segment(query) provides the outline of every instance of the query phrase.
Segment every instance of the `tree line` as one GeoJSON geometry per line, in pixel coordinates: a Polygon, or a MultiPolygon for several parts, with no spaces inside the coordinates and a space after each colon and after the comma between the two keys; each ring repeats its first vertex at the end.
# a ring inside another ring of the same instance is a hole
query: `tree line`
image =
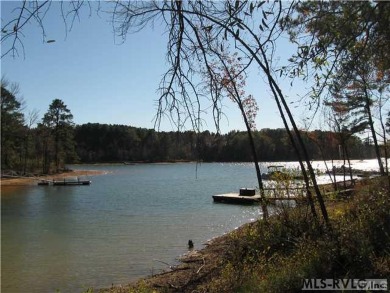
{"type": "MultiPolygon", "coordinates": [[[[214,133],[207,131],[200,132],[192,131],[182,131],[160,132],[153,129],[140,128],[123,125],[113,125],[94,123],[79,125],[73,124],[73,115],[63,101],[59,99],[54,99],[40,121],[37,112],[23,113],[23,103],[17,97],[17,86],[9,84],[2,79],[1,92],[1,171],[10,170],[17,171],[22,174],[29,173],[37,173],[46,174],[58,172],[64,169],[66,164],[79,163],[188,161],[221,162],[230,162],[234,161],[247,162],[253,161],[253,154],[250,146],[247,132],[241,131],[232,131],[226,134],[214,133]]],[[[354,159],[375,158],[375,148],[369,139],[362,140],[356,135],[345,136],[344,131],[302,131],[301,135],[310,155],[310,160],[354,159]]],[[[291,145],[291,139],[285,129],[263,129],[251,131],[259,161],[297,161],[297,155],[291,145]]],[[[387,120],[387,131],[390,131],[390,115],[387,120]]]]}
{"type": "MultiPolygon", "coordinates": [[[[226,134],[221,134],[204,131],[198,133],[194,131],[176,132],[159,132],[152,129],[139,128],[122,125],[111,125],[94,123],[75,126],[74,132],[76,151],[80,161],[84,163],[111,162],[146,162],[198,160],[208,162],[225,162],[238,161],[248,162],[252,161],[252,155],[248,140],[248,134],[244,131],[232,131],[226,134]]],[[[263,129],[258,131],[252,131],[256,148],[260,161],[293,161],[298,160],[284,129],[263,129]]],[[[312,160],[330,159],[343,159],[343,154],[339,147],[340,143],[337,133],[326,131],[317,130],[313,131],[303,131],[303,135],[312,160]]],[[[352,136],[348,143],[350,158],[373,158],[375,154],[371,144],[361,140],[356,136],[352,136]]]]}
{"type": "Polygon", "coordinates": [[[18,90],[18,86],[14,84],[10,84],[2,78],[1,83],[1,171],[9,170],[15,171],[21,174],[33,173],[46,174],[59,172],[64,169],[65,163],[77,162],[77,154],[75,148],[73,115],[61,99],[54,99],[49,106],[47,111],[39,122],[37,111],[29,112],[26,116],[23,112],[24,104],[17,96],[18,90]]]}

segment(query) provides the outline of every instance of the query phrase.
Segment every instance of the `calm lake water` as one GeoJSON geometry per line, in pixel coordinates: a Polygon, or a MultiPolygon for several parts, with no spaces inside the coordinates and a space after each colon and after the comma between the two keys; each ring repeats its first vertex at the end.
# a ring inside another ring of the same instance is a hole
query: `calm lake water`
{"type": "Polygon", "coordinates": [[[112,284],[124,284],[143,276],[158,272],[168,267],[161,262],[175,264],[178,256],[187,252],[187,243],[190,238],[195,242],[195,249],[200,249],[207,240],[236,228],[244,223],[261,217],[260,207],[256,206],[247,206],[214,204],[210,195],[237,191],[241,187],[256,187],[257,183],[253,164],[247,163],[178,163],[174,164],[99,165],[69,166],[73,169],[94,170],[103,170],[108,174],[88,177],[93,183],[89,186],[34,186],[18,188],[3,188],[1,196],[1,232],[2,292],[54,292],[58,289],[62,292],[81,292],[89,287],[108,287],[112,284]]]}

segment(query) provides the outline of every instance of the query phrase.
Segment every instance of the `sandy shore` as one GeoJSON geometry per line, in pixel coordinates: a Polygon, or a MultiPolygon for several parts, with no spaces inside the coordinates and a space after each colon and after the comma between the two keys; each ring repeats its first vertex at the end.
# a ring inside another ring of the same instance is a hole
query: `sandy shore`
{"type": "Polygon", "coordinates": [[[38,181],[43,179],[50,180],[61,180],[65,178],[74,177],[92,176],[105,174],[107,173],[103,171],[93,170],[75,170],[71,171],[57,174],[37,177],[19,178],[1,178],[1,186],[21,186],[36,185],[38,181]]]}

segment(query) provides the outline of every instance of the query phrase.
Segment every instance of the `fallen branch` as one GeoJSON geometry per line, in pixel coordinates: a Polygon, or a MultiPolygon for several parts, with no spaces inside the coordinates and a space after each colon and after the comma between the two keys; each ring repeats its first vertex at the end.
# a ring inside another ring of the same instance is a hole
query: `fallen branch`
{"type": "Polygon", "coordinates": [[[199,273],[201,270],[205,265],[205,260],[203,256],[202,260],[203,258],[203,265],[197,270],[196,274],[200,274],[199,273]]]}
{"type": "Polygon", "coordinates": [[[170,264],[163,261],[157,259],[153,259],[153,261],[156,261],[162,263],[166,265],[172,270],[174,270],[174,266],[170,265],[170,264]]]}

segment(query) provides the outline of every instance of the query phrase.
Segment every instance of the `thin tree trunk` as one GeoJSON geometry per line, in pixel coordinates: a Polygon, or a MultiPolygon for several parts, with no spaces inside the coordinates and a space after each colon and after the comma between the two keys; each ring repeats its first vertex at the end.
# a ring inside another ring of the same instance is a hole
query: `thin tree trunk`
{"type": "Polygon", "coordinates": [[[346,150],[345,141],[343,137],[342,144],[342,153],[343,163],[342,167],[343,175],[343,186],[345,190],[346,188],[346,165],[345,167],[346,163],[346,157],[345,148],[346,150]]]}
{"type": "Polygon", "coordinates": [[[26,174],[27,170],[27,163],[29,152],[29,134],[27,134],[25,138],[25,149],[24,158],[23,169],[23,173],[26,174]]]}
{"type": "Polygon", "coordinates": [[[390,186],[390,178],[389,173],[388,158],[389,160],[388,148],[386,132],[385,127],[383,123],[382,114],[380,110],[380,121],[383,133],[383,138],[384,144],[383,146],[384,150],[385,162],[385,174],[387,175],[388,183],[389,188],[390,186]]]}
{"type": "Polygon", "coordinates": [[[348,163],[349,173],[351,182],[353,185],[353,175],[352,168],[351,164],[350,157],[347,145],[345,148],[345,150],[346,158],[348,163]]]}
{"type": "Polygon", "coordinates": [[[285,128],[288,134],[291,143],[297,155],[298,159],[298,161],[300,165],[306,188],[306,192],[311,211],[313,215],[316,220],[318,218],[313,199],[312,195],[311,190],[309,179],[298,147],[290,130],[281,106],[281,105],[274,88],[271,86],[277,105],[280,114],[285,128]]]}
{"type": "Polygon", "coordinates": [[[55,139],[55,157],[56,171],[58,174],[59,170],[59,139],[58,130],[56,130],[55,139]]]}
{"type": "Polygon", "coordinates": [[[249,124],[245,111],[242,105],[241,99],[238,98],[238,104],[245,122],[246,127],[250,145],[252,152],[253,161],[255,165],[256,173],[259,186],[260,193],[261,199],[261,206],[263,214],[263,219],[266,221],[269,217],[266,200],[264,190],[264,186],[262,180],[261,172],[258,161],[259,162],[253,137],[250,125],[249,124]]]}
{"type": "MultiPolygon", "coordinates": [[[[317,183],[315,173],[312,167],[309,156],[293,117],[282,92],[280,88],[277,84],[275,80],[272,76],[269,66],[268,60],[263,48],[260,44],[259,49],[264,59],[264,63],[260,60],[255,52],[246,44],[240,40],[239,40],[244,47],[248,50],[266,75],[267,75],[268,81],[276,101],[280,98],[280,100],[287,114],[298,140],[300,146],[303,153],[303,156],[307,165],[309,172],[320,207],[322,215],[328,226],[329,224],[329,220],[327,211],[320,191],[317,183]]],[[[301,166],[302,170],[306,170],[305,169],[302,163],[301,166]]]]}
{"type": "Polygon", "coordinates": [[[362,77],[364,86],[365,106],[368,117],[368,120],[374,143],[375,151],[378,162],[380,173],[384,177],[385,173],[383,165],[381,158],[380,151],[378,143],[374,126],[374,124],[370,107],[370,101],[366,85],[366,82],[364,77],[362,77]]]}
{"type": "Polygon", "coordinates": [[[281,91],[276,82],[272,77],[270,72],[266,72],[269,79],[270,83],[276,90],[286,112],[292,125],[303,154],[303,156],[307,165],[309,172],[317,198],[318,202],[319,202],[322,215],[326,223],[329,224],[329,219],[325,204],[317,183],[315,173],[312,167],[308,153],[294,119],[281,91]]]}

